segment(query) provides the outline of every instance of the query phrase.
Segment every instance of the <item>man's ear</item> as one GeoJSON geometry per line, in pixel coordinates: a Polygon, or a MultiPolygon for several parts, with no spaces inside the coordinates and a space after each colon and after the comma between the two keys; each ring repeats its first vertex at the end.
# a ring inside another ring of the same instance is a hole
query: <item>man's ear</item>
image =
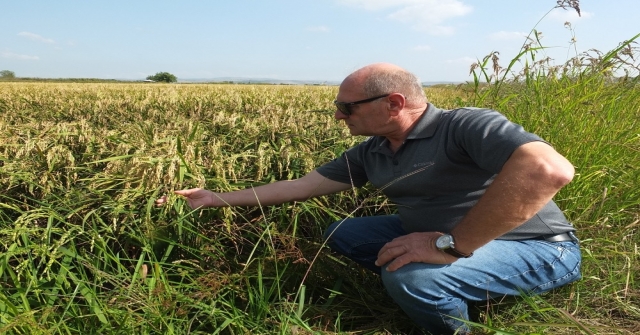
{"type": "Polygon", "coordinates": [[[398,93],[392,93],[387,97],[389,114],[392,116],[397,116],[404,107],[406,102],[406,98],[402,94],[398,93]]]}

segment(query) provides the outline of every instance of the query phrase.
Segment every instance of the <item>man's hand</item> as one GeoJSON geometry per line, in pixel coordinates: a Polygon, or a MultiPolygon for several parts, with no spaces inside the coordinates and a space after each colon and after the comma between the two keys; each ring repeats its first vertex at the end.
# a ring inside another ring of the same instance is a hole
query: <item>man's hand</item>
{"type": "Polygon", "coordinates": [[[436,240],[443,233],[433,232],[415,232],[399,237],[384,245],[378,253],[378,258],[375,264],[378,266],[383,266],[388,263],[387,267],[387,271],[394,271],[407,264],[413,262],[418,262],[434,264],[449,264],[455,262],[457,258],[441,251],[437,249],[435,244],[436,240]]]}
{"type": "MultiPolygon", "coordinates": [[[[199,208],[210,207],[215,206],[216,197],[214,193],[204,189],[196,188],[194,189],[190,189],[174,191],[175,194],[185,197],[188,205],[193,209],[199,208]]],[[[158,206],[163,206],[167,201],[167,196],[163,196],[154,202],[158,206]]]]}

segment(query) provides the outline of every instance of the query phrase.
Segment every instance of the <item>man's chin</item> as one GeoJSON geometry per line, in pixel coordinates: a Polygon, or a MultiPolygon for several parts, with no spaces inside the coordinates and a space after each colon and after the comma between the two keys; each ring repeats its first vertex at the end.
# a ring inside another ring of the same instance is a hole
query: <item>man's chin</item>
{"type": "Polygon", "coordinates": [[[348,128],[351,135],[354,136],[372,136],[369,134],[363,133],[362,131],[355,127],[350,125],[347,125],[348,128]]]}

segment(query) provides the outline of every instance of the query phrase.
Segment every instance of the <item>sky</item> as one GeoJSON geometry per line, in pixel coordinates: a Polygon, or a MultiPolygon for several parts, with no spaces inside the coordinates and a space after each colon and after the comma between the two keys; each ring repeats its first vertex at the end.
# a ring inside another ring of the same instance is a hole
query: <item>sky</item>
{"type": "Polygon", "coordinates": [[[469,71],[471,65],[493,51],[498,51],[503,67],[515,57],[533,28],[542,33],[543,53],[559,65],[571,57],[591,49],[609,51],[640,32],[640,0],[580,0],[581,17],[574,10],[554,9],[556,0],[223,0],[183,0],[179,1],[115,0],[90,1],[70,0],[0,0],[0,69],[14,72],[17,77],[68,78],[93,78],[139,80],[159,72],[173,73],[179,81],[220,78],[267,78],[279,80],[340,81],[348,74],[365,65],[378,62],[394,63],[414,73],[424,82],[461,82],[472,80],[469,71]]]}

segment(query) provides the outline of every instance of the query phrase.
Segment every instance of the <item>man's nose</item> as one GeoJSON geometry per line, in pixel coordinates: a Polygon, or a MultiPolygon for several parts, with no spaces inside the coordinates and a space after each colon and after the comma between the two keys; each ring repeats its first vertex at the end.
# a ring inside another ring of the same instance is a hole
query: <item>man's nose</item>
{"type": "Polygon", "coordinates": [[[336,109],[334,113],[334,115],[335,119],[340,120],[348,118],[348,116],[343,113],[337,109],[336,109]]]}

